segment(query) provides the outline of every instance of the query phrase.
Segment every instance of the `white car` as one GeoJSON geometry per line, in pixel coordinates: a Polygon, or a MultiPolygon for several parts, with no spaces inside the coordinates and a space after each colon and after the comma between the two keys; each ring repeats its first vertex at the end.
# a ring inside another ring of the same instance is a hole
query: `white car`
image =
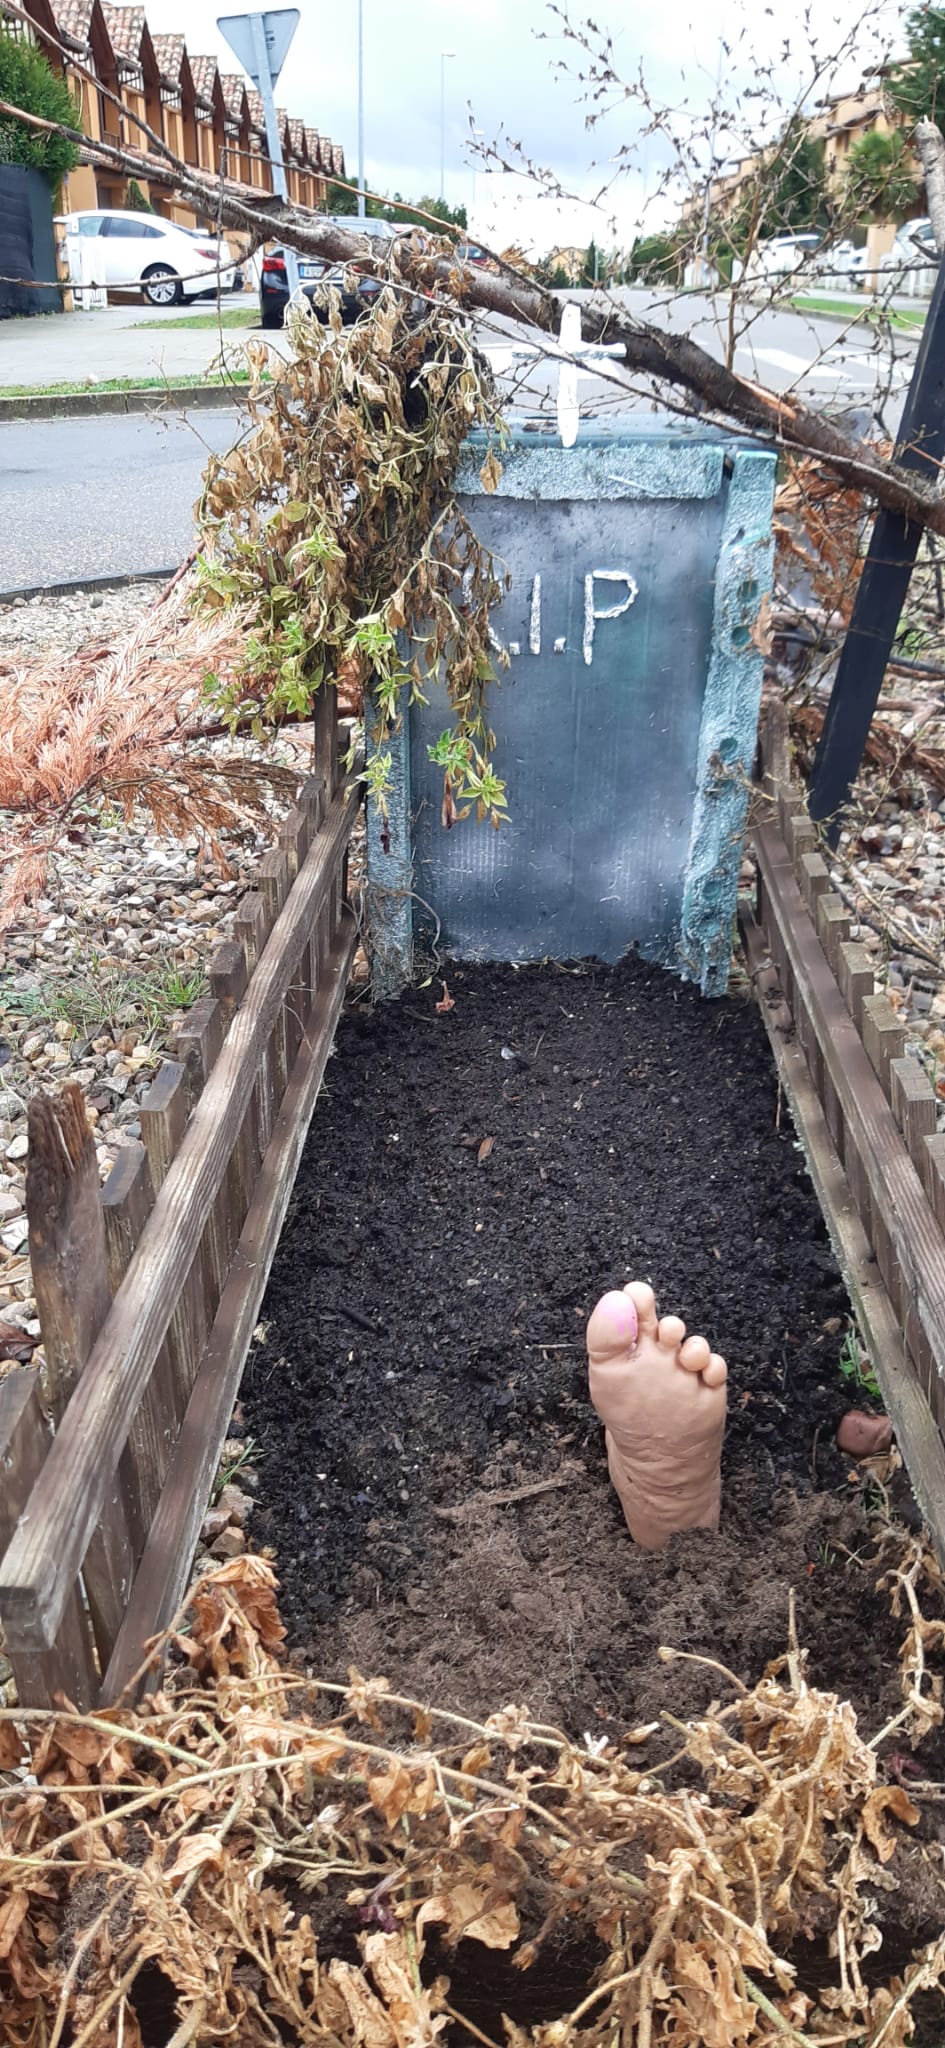
{"type": "Polygon", "coordinates": [[[103,209],[84,211],[57,217],[57,226],[64,231],[71,279],[76,286],[111,289],[139,288],[150,305],[164,308],[217,287],[226,292],[234,287],[235,266],[229,247],[209,232],[191,229],[145,212],[103,209]]]}
{"type": "Polygon", "coordinates": [[[774,237],[757,243],[751,253],[744,271],[747,281],[775,281],[794,276],[811,268],[822,239],[817,233],[797,232],[774,237]]]}

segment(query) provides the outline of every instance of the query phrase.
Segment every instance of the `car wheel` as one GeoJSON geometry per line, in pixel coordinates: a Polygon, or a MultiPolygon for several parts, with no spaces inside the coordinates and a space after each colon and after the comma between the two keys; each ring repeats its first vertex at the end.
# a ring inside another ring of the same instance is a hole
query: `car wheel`
{"type": "Polygon", "coordinates": [[[162,307],[179,304],[182,297],[182,287],[179,277],[166,265],[155,265],[146,273],[142,283],[143,295],[151,306],[162,307]]]}
{"type": "Polygon", "coordinates": [[[262,311],[260,323],[263,330],[282,330],[284,323],[284,310],[280,309],[273,311],[262,311]]]}

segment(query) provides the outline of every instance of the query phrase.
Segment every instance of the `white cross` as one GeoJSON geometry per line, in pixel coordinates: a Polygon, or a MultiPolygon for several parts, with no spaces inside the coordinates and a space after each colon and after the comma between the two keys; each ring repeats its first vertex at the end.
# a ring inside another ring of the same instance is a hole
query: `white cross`
{"type": "Polygon", "coordinates": [[[486,351],[496,372],[504,372],[517,362],[528,362],[550,356],[558,359],[560,364],[557,394],[557,416],[561,444],[568,449],[577,441],[580,414],[579,379],[594,378],[594,370],[583,366],[614,356],[625,357],[626,345],[583,342],[581,308],[575,301],[568,301],[563,308],[558,339],[541,345],[518,344],[505,348],[491,348],[486,351]]]}

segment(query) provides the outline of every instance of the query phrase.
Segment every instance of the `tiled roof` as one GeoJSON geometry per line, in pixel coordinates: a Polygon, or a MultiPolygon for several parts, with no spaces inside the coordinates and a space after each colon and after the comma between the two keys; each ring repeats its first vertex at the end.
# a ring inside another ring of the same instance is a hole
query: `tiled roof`
{"type": "Polygon", "coordinates": [[[145,15],[143,6],[130,5],[118,6],[109,4],[109,0],[103,0],[103,13],[115,55],[137,65],[140,59],[140,48],[145,26],[145,15]]]}
{"type": "Polygon", "coordinates": [[[331,168],[335,176],[343,177],[345,172],[345,164],[343,148],[339,143],[329,143],[328,147],[331,157],[331,168]]]}
{"type": "Polygon", "coordinates": [[[251,125],[258,131],[260,135],[265,135],[265,115],[261,95],[255,87],[249,86],[245,89],[251,125]]]}
{"type": "Polygon", "coordinates": [[[54,14],[60,35],[64,40],[84,50],[89,46],[92,9],[92,0],[52,0],[54,14]]]}
{"type": "Polygon", "coordinates": [[[221,74],[220,76],[227,116],[236,121],[240,121],[242,117],[244,93],[244,81],[240,74],[221,74]]]}
{"type": "Polygon", "coordinates": [[[181,72],[185,55],[184,35],[170,34],[172,35],[154,35],[152,39],[159,71],[166,82],[176,88],[180,85],[181,72]]]}
{"type": "Polygon", "coordinates": [[[303,122],[296,118],[288,118],[288,128],[291,147],[299,159],[303,159],[305,155],[305,130],[303,122]]]}
{"type": "Polygon", "coordinates": [[[195,55],[188,53],[192,76],[197,97],[208,104],[212,104],[214,84],[218,69],[216,59],[210,55],[195,55]]]}

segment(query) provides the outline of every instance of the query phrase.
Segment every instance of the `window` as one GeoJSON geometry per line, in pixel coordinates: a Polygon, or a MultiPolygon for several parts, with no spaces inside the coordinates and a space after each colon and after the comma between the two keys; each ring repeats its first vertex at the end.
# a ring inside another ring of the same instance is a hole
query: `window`
{"type": "Polygon", "coordinates": [[[104,222],[102,233],[110,238],[139,239],[160,238],[160,230],[141,219],[124,218],[118,215],[113,215],[104,222]]]}
{"type": "Polygon", "coordinates": [[[98,214],[84,214],[77,217],[77,231],[80,236],[97,237],[102,230],[102,216],[98,214]]]}

